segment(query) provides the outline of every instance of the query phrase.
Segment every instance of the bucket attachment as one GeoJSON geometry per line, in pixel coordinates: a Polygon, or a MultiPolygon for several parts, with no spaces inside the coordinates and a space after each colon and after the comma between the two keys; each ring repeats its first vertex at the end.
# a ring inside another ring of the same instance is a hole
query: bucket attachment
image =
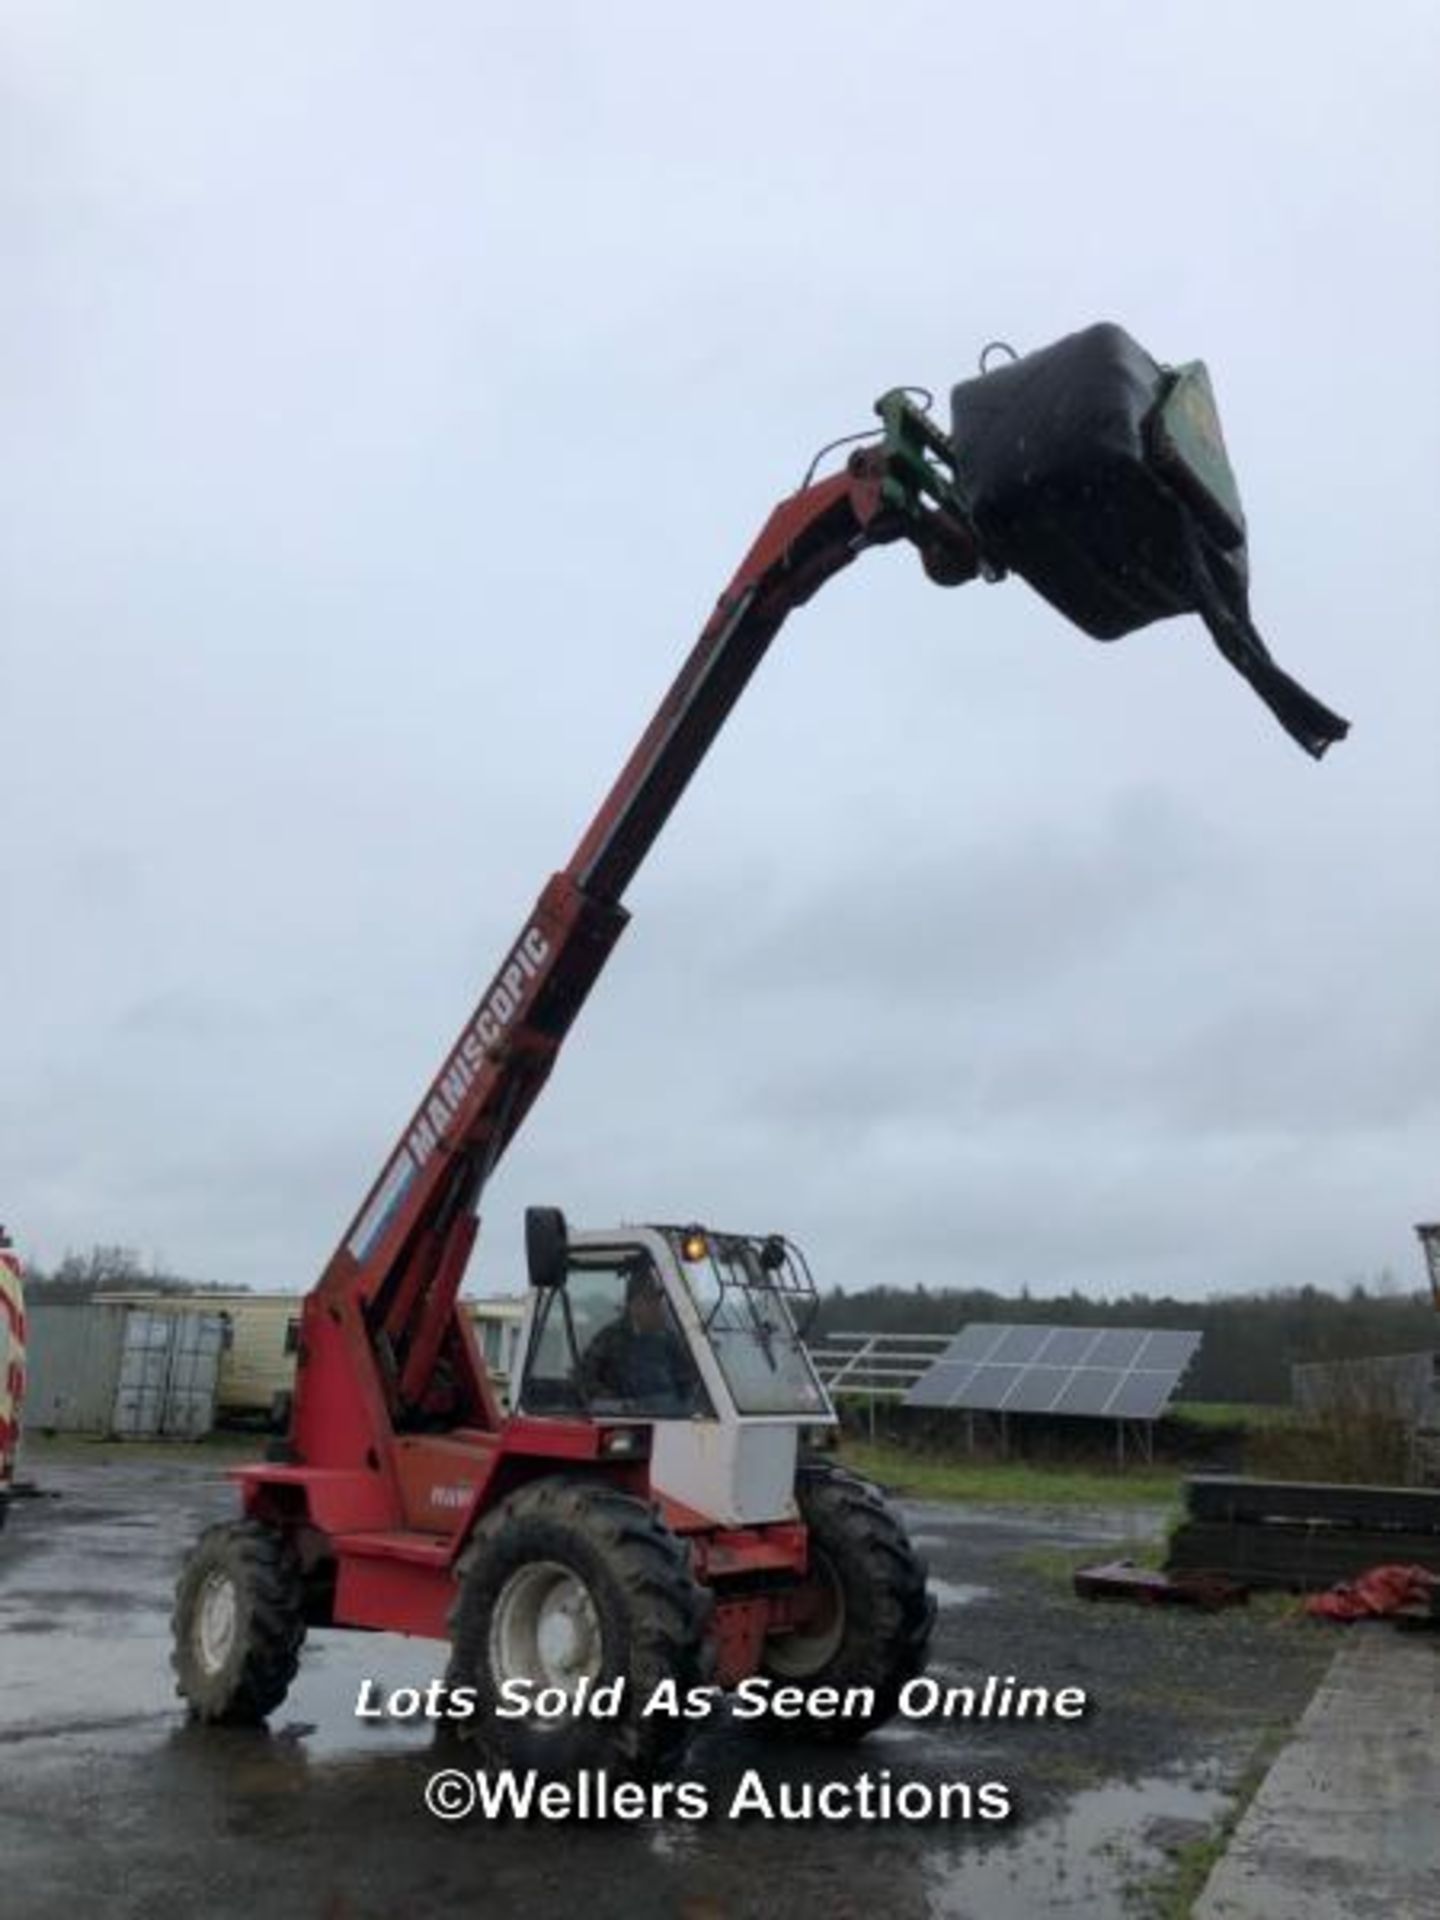
{"type": "Polygon", "coordinates": [[[1109,641],[1161,618],[1193,611],[1202,616],[1217,646],[1303,748],[1317,758],[1348,732],[1348,724],[1277,667],[1249,616],[1245,520],[1205,366],[1160,367],[1121,327],[1103,322],[956,386],[951,397],[957,478],[988,564],[1017,573],[1086,633],[1109,641]]]}

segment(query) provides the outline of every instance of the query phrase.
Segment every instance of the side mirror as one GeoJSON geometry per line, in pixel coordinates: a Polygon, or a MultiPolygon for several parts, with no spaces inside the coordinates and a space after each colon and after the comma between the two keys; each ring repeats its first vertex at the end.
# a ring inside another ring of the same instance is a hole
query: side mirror
{"type": "Polygon", "coordinates": [[[568,1257],[568,1231],[563,1211],[550,1207],[528,1207],[525,1216],[525,1237],[529,1284],[536,1288],[553,1288],[563,1285],[566,1276],[568,1257]]]}

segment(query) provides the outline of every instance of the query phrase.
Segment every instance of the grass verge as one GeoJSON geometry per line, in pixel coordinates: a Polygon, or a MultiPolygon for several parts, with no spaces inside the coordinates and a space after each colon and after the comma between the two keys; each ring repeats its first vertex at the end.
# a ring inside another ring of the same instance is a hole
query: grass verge
{"type": "Polygon", "coordinates": [[[1199,1427],[1242,1427],[1250,1431],[1289,1426],[1295,1423],[1294,1409],[1287,1404],[1197,1402],[1175,1401],[1168,1407],[1167,1416],[1168,1420],[1199,1427]]]}
{"type": "Polygon", "coordinates": [[[1132,1539],[1106,1546],[1090,1545],[1078,1548],[1027,1548],[1005,1556],[1006,1564],[1026,1573],[1067,1594],[1073,1594],[1073,1577],[1079,1569],[1107,1560],[1127,1560],[1142,1568],[1157,1570],[1163,1567],[1168,1551],[1167,1537],[1132,1539]]]}
{"type": "Polygon", "coordinates": [[[900,1493],[930,1499],[986,1503],[1052,1506],[1110,1506],[1120,1504],[1178,1506],[1183,1470],[1174,1466],[1136,1464],[1132,1468],[1110,1470],[1033,1463],[954,1460],[910,1452],[899,1447],[847,1438],[839,1451],[842,1463],[900,1493]]]}

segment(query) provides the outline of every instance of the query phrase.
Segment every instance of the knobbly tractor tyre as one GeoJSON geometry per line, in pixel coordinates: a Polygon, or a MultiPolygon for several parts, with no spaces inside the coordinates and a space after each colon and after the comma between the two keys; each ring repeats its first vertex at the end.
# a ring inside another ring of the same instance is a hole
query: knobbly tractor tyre
{"type": "Polygon", "coordinates": [[[283,1702],[297,1670],[305,1632],[302,1578],[294,1552],[281,1534],[257,1522],[248,1520],[213,1526],[203,1533],[179,1573],[172,1621],[177,1689],[199,1721],[232,1725],[256,1725],[283,1702]]]}
{"type": "Polygon", "coordinates": [[[554,1477],[521,1488],[482,1521],[460,1562],[461,1586],[452,1615],[451,1687],[474,1688],[474,1714],[455,1721],[455,1731],[478,1746],[491,1764],[563,1778],[598,1769],[616,1778],[649,1779],[675,1766],[690,1733],[684,1719],[661,1711],[646,1717],[642,1711],[661,1681],[675,1681],[682,1701],[687,1688],[705,1683],[705,1631],[711,1596],[693,1578],[688,1551],[644,1502],[602,1484],[554,1477]],[[624,1679],[616,1718],[570,1713],[556,1719],[497,1717],[506,1680],[575,1693],[582,1679],[594,1687],[624,1679]]]}
{"type": "Polygon", "coordinates": [[[874,1703],[871,1712],[839,1718],[766,1716],[753,1724],[773,1736],[847,1743],[860,1738],[895,1715],[902,1686],[925,1668],[936,1608],[927,1588],[927,1566],[914,1550],[899,1514],[876,1486],[827,1462],[801,1466],[796,1497],[809,1533],[809,1586],[814,1594],[814,1609],[801,1627],[767,1640],[761,1672],[777,1684],[812,1692],[819,1688],[870,1688],[874,1703]]]}

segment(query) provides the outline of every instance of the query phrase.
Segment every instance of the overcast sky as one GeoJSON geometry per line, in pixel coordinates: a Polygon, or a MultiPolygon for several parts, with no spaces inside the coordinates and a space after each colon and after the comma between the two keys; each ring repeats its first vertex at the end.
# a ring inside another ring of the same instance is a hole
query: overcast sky
{"type": "Polygon", "coordinates": [[[904,547],[865,557],[791,623],[630,893],[634,921],[489,1196],[472,1292],[516,1285],[523,1205],[552,1201],[584,1225],[658,1216],[791,1232],[825,1281],[1181,1292],[1422,1273],[1410,1223],[1440,1213],[1440,370],[1440,16],[1430,4],[1145,6],[763,5],[159,4],[0,3],[0,882],[3,886],[0,1215],[36,1261],[112,1241],[194,1276],[285,1291],[311,1283],[549,872],[562,863],[756,529],[825,439],[866,425],[874,397],[901,380],[947,389],[993,335],[1030,349],[1100,317],[1120,320],[1161,359],[1209,362],[1250,519],[1255,616],[1282,663],[1355,723],[1351,740],[1312,764],[1186,619],[1098,647],[1018,582],[939,592],[904,547]]]}

